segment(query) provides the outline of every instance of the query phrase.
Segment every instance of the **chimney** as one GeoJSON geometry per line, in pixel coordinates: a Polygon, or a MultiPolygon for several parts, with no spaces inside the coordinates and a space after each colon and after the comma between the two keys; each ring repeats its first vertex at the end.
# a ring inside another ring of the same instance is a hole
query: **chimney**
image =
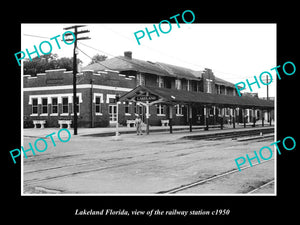
{"type": "Polygon", "coordinates": [[[132,59],[132,52],[130,51],[125,51],[124,54],[124,56],[130,59],[132,59]]]}

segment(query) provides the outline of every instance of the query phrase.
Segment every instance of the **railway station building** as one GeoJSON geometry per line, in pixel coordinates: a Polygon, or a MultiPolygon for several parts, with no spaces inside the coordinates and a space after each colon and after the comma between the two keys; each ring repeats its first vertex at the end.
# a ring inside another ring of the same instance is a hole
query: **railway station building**
{"type": "MultiPolygon", "coordinates": [[[[102,127],[115,126],[118,118],[118,124],[125,126],[132,126],[137,115],[141,116],[142,120],[152,126],[170,125],[210,125],[224,123],[250,123],[260,120],[267,122],[267,118],[273,120],[274,101],[261,99],[255,96],[238,96],[234,84],[215,76],[212,70],[207,68],[202,71],[196,71],[186,68],[159,62],[151,62],[132,58],[132,52],[128,51],[123,55],[87,66],[77,73],[77,103],[78,127],[102,127]]],[[[63,69],[48,70],[35,76],[23,75],[23,116],[24,127],[73,127],[73,72],[63,69]]]]}

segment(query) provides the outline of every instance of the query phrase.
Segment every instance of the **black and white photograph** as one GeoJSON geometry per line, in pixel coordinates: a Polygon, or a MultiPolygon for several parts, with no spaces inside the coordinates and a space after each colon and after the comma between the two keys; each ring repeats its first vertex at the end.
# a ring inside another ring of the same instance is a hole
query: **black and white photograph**
{"type": "MultiPolygon", "coordinates": [[[[23,104],[22,185],[23,194],[95,195],[163,195],[167,194],[186,195],[276,195],[276,168],[274,148],[276,123],[275,119],[276,87],[276,70],[270,70],[276,66],[276,24],[215,24],[171,23],[166,20],[158,25],[144,24],[22,24],[22,49],[26,49],[22,60],[23,76],[23,104]]],[[[293,64],[285,66],[289,74],[293,69],[293,64]]],[[[183,15],[195,15],[189,11],[183,15]]]]}

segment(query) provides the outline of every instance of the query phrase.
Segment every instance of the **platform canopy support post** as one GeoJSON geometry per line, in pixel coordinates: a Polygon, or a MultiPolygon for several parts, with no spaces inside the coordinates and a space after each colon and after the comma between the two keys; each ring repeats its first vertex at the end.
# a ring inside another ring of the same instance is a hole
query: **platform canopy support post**
{"type": "Polygon", "coordinates": [[[173,105],[169,105],[169,123],[170,133],[173,133],[172,129],[172,125],[173,111],[173,105]]]}
{"type": "Polygon", "coordinates": [[[269,118],[269,124],[271,127],[272,123],[271,114],[271,110],[268,110],[269,118]]]}
{"type": "Polygon", "coordinates": [[[207,106],[205,106],[205,116],[206,126],[205,130],[209,130],[209,119],[208,114],[209,116],[209,111],[207,106]]]}
{"type": "Polygon", "coordinates": [[[261,115],[262,123],[262,127],[264,127],[264,111],[265,110],[261,109],[261,115]]]}
{"type": "Polygon", "coordinates": [[[256,114],[255,116],[256,112],[255,108],[253,108],[252,111],[253,125],[253,127],[255,127],[256,119],[256,114]]]}
{"type": "Polygon", "coordinates": [[[244,128],[246,128],[246,110],[244,107],[243,112],[243,116],[244,128]]]}
{"type": "Polygon", "coordinates": [[[236,111],[235,113],[236,109],[234,107],[232,111],[233,111],[232,122],[233,120],[233,128],[235,128],[235,117],[236,111]]]}
{"type": "Polygon", "coordinates": [[[223,129],[224,115],[224,107],[220,107],[221,115],[220,119],[221,121],[220,120],[221,127],[221,131],[223,129]]]}
{"type": "Polygon", "coordinates": [[[189,129],[191,133],[192,131],[192,106],[190,103],[188,107],[189,107],[189,111],[188,109],[189,113],[189,129]]]}

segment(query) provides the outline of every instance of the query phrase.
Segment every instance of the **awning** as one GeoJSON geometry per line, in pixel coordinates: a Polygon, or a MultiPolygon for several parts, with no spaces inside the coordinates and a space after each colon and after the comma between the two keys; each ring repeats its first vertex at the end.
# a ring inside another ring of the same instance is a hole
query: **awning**
{"type": "Polygon", "coordinates": [[[137,86],[136,88],[122,96],[121,95],[120,101],[135,101],[135,97],[144,93],[155,95],[159,97],[159,102],[167,104],[179,104],[177,103],[186,104],[193,104],[216,105],[226,107],[254,108],[266,109],[270,109],[274,108],[274,101],[269,100],[265,100],[254,97],[246,96],[234,96],[213,94],[207,93],[182,90],[164,88],[143,86],[137,86]]]}

